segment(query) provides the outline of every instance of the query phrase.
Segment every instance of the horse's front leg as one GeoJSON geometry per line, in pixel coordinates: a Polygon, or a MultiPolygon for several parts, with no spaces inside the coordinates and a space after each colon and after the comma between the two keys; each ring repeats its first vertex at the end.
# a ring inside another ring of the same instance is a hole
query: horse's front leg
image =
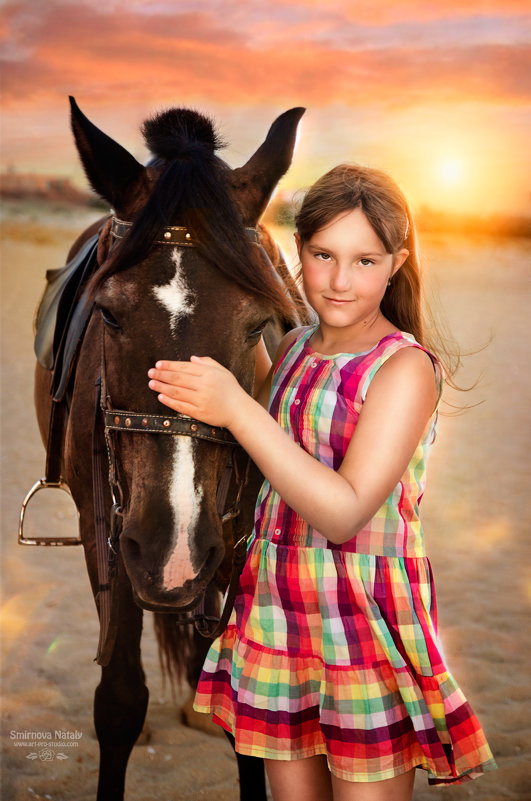
{"type": "Polygon", "coordinates": [[[108,666],[102,668],[101,680],[95,692],[94,709],[94,721],[100,748],[100,765],[97,801],[121,801],[124,791],[126,767],[132,749],[142,729],[146,713],[149,695],[141,663],[140,644],[142,629],[142,612],[134,603],[128,578],[122,572],[119,588],[119,619],[118,632],[111,660],[108,666]]]}

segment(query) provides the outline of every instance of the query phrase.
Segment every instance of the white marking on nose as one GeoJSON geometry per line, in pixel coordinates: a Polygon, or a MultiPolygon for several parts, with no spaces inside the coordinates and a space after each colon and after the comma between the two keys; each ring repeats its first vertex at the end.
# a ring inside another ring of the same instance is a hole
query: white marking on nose
{"type": "Polygon", "coordinates": [[[173,445],[173,457],[172,474],[170,484],[170,504],[173,510],[174,524],[174,542],[173,549],[164,568],[163,574],[164,588],[168,590],[183,586],[184,582],[193,578],[197,575],[192,564],[189,538],[196,525],[200,509],[200,504],[203,493],[201,488],[196,489],[194,485],[194,466],[193,451],[195,444],[191,438],[185,437],[175,437],[173,445]]]}
{"type": "Polygon", "coordinates": [[[171,258],[176,268],[175,274],[169,283],[160,286],[154,287],[153,292],[155,296],[169,313],[172,330],[176,327],[179,317],[189,315],[193,310],[193,299],[190,291],[186,284],[181,266],[182,251],[176,248],[172,250],[171,258]]]}

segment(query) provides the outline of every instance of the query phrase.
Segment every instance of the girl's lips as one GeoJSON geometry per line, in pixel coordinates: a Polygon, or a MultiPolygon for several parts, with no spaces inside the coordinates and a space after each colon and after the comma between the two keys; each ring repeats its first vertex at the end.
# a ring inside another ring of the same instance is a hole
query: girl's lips
{"type": "Polygon", "coordinates": [[[325,300],[332,303],[341,305],[342,304],[350,303],[354,301],[347,299],[339,299],[327,297],[325,295],[325,300]]]}

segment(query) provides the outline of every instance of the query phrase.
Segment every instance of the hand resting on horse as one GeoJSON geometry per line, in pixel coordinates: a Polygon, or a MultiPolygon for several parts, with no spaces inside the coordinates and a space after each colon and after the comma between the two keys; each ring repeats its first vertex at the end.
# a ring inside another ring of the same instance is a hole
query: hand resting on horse
{"type": "Polygon", "coordinates": [[[228,427],[283,499],[314,528],[333,543],[340,544],[354,537],[375,514],[395,487],[405,470],[433,411],[436,400],[434,373],[431,362],[421,350],[407,347],[391,357],[373,379],[355,431],[341,466],[335,471],[316,459],[291,439],[262,406],[243,390],[230,372],[210,357],[191,357],[190,362],[159,361],[149,372],[149,385],[164,405],[212,425],[228,427]]]}
{"type": "Polygon", "coordinates": [[[158,392],[158,398],[160,402],[179,412],[196,418],[213,426],[232,428],[234,419],[238,414],[238,404],[249,397],[232,373],[210,357],[200,357],[192,356],[190,362],[168,361],[160,361],[148,373],[151,379],[149,383],[150,388],[158,392]]]}

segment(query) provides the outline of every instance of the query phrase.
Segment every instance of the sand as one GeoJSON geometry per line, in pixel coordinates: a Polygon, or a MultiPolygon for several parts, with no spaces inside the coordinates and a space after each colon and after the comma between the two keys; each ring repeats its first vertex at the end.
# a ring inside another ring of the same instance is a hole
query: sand
{"type": "MultiPolygon", "coordinates": [[[[458,397],[458,403],[477,404],[459,416],[442,416],[438,439],[431,458],[428,489],[423,502],[428,548],[436,579],[441,636],[449,665],[483,724],[500,769],[460,788],[430,790],[422,772],[417,776],[414,800],[442,799],[492,801],[531,799],[531,737],[529,694],[529,607],[531,580],[526,570],[530,553],[529,455],[531,447],[528,413],[530,389],[528,319],[530,307],[529,241],[422,237],[421,243],[431,284],[436,286],[449,327],[464,349],[482,350],[466,358],[459,377],[463,383],[480,381],[473,391],[458,397]]],[[[19,506],[28,488],[43,474],[44,456],[34,417],[32,395],[33,363],[31,323],[47,269],[63,265],[68,246],[94,214],[44,214],[38,209],[16,213],[12,207],[2,231],[2,372],[3,724],[3,798],[12,801],[47,798],[56,801],[88,801],[95,798],[98,750],[92,723],[92,698],[100,674],[94,659],[99,628],[80,549],[21,548],[16,541],[19,506]],[[20,735],[27,731],[51,732],[53,747],[31,747],[20,735]],[[48,760],[27,756],[49,750],[48,760]],[[57,741],[56,729],[72,739],[57,741]]],[[[183,726],[180,718],[186,687],[174,697],[161,681],[150,613],[146,613],[143,655],[151,696],[148,718],[150,736],[134,748],[127,776],[127,801],[187,801],[205,799],[233,801],[238,798],[236,764],[226,741],[183,726]]],[[[28,520],[28,531],[74,535],[77,516],[66,497],[52,498],[28,520]]]]}

